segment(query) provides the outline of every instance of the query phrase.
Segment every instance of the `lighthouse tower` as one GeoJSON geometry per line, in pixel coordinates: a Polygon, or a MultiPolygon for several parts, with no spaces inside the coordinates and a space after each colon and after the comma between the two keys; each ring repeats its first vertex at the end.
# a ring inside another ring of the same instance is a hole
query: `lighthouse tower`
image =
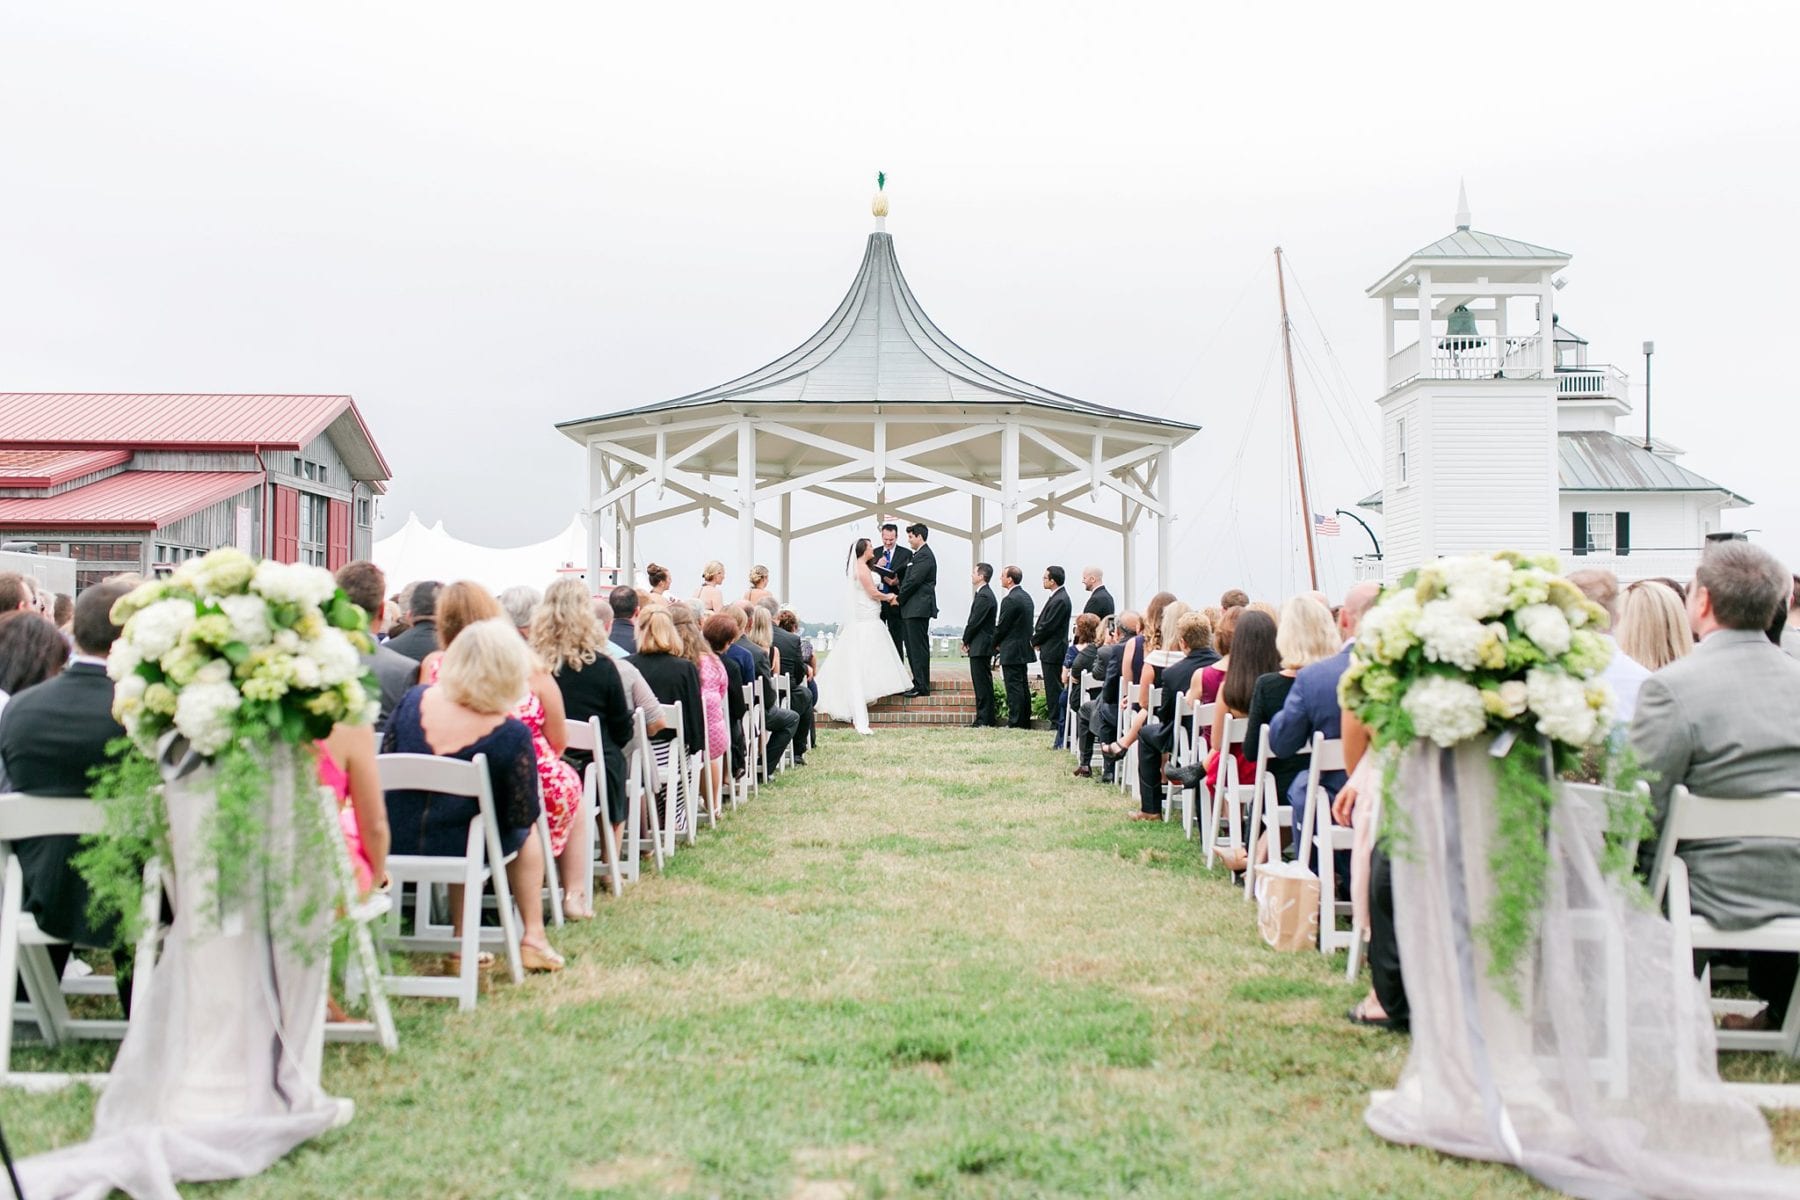
{"type": "Polygon", "coordinates": [[[1381,304],[1386,390],[1379,400],[1383,428],[1382,505],[1386,535],[1383,573],[1388,580],[1438,556],[1506,549],[1547,553],[1558,549],[1558,393],[1552,277],[1571,260],[1566,253],[1472,229],[1465,192],[1460,192],[1454,232],[1412,253],[1367,290],[1381,304]]]}

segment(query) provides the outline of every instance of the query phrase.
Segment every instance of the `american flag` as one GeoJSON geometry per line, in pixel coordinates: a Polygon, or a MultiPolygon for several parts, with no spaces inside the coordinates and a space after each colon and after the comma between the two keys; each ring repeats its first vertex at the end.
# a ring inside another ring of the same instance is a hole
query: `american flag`
{"type": "Polygon", "coordinates": [[[1312,518],[1315,536],[1326,537],[1338,537],[1341,533],[1341,526],[1334,516],[1330,516],[1314,513],[1312,518]]]}

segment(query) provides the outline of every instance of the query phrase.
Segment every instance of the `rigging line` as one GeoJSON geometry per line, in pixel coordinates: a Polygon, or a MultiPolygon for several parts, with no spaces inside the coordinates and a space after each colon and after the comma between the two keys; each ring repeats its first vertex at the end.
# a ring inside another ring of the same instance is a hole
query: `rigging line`
{"type": "MultiPolygon", "coordinates": [[[[1355,464],[1360,479],[1366,482],[1372,477],[1364,468],[1375,460],[1372,450],[1362,433],[1354,424],[1347,425],[1340,421],[1338,408],[1329,402],[1317,406],[1323,411],[1333,430],[1337,433],[1340,444],[1356,458],[1355,464]]],[[[1323,392],[1323,387],[1315,373],[1315,364],[1303,353],[1302,366],[1311,382],[1323,392]]]]}
{"type": "Polygon", "coordinates": [[[1224,318],[1207,341],[1196,353],[1180,380],[1165,401],[1165,406],[1172,405],[1186,385],[1208,352],[1217,341],[1234,316],[1258,275],[1258,268],[1253,268],[1246,276],[1244,284],[1233,301],[1224,318]]]}
{"type": "Polygon", "coordinates": [[[1356,419],[1355,410],[1345,405],[1324,374],[1324,369],[1303,341],[1299,345],[1304,365],[1327,409],[1335,409],[1343,415],[1346,427],[1355,438],[1362,453],[1370,460],[1374,460],[1373,444],[1369,436],[1372,431],[1364,422],[1356,419]]]}
{"type": "MultiPolygon", "coordinates": [[[[1354,387],[1348,385],[1347,378],[1341,388],[1303,340],[1299,338],[1296,329],[1296,340],[1300,341],[1303,354],[1312,359],[1318,373],[1317,382],[1320,394],[1342,407],[1357,426],[1369,426],[1367,419],[1357,419],[1357,414],[1367,414],[1366,404],[1356,395],[1354,387]]],[[[1341,363],[1337,361],[1321,327],[1320,332],[1328,357],[1341,376],[1343,372],[1341,363]]]]}
{"type": "Polygon", "coordinates": [[[1327,356],[1334,366],[1352,398],[1357,398],[1357,389],[1337,355],[1324,326],[1310,302],[1302,281],[1292,267],[1291,255],[1288,255],[1289,271],[1309,315],[1313,320],[1319,332],[1327,356]]]}
{"type": "MultiPolygon", "coordinates": [[[[1238,465],[1244,463],[1244,453],[1254,427],[1256,414],[1260,411],[1273,365],[1279,334],[1278,330],[1271,337],[1258,385],[1245,416],[1245,424],[1235,453],[1230,460],[1232,467],[1215,475],[1212,488],[1201,502],[1198,510],[1203,521],[1206,510],[1226,483],[1236,484],[1238,465]]],[[[1178,548],[1183,545],[1195,526],[1187,522],[1176,542],[1178,548]]]]}

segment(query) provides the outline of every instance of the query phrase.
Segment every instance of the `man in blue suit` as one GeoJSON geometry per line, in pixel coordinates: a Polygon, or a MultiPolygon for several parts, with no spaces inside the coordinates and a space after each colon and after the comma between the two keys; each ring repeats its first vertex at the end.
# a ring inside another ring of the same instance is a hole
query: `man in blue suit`
{"type": "MultiPolygon", "coordinates": [[[[1346,642],[1338,654],[1300,669],[1282,709],[1268,725],[1269,750],[1272,756],[1294,755],[1308,748],[1315,733],[1322,733],[1328,740],[1341,737],[1341,711],[1337,695],[1339,680],[1349,665],[1350,655],[1360,620],[1379,594],[1379,584],[1364,581],[1351,587],[1339,611],[1338,624],[1346,642]]],[[[1307,776],[1302,773],[1290,787],[1288,799],[1294,810],[1294,828],[1304,828],[1307,776]]],[[[1330,798],[1347,782],[1344,771],[1326,772],[1320,779],[1330,798]]]]}

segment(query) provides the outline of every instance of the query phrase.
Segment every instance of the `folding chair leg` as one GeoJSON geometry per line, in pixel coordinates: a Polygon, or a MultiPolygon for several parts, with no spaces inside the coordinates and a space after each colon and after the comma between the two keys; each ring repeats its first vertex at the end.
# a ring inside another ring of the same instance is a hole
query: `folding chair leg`
{"type": "MultiPolygon", "coordinates": [[[[597,818],[597,831],[601,845],[603,864],[609,871],[609,890],[616,899],[623,893],[623,865],[620,861],[620,848],[610,818],[610,814],[597,818]]],[[[592,873],[597,877],[597,872],[592,873]]]]}
{"type": "MultiPolygon", "coordinates": [[[[547,815],[541,812],[537,824],[537,833],[541,843],[544,860],[545,886],[550,898],[551,918],[555,926],[562,926],[564,922],[562,895],[557,861],[552,851],[552,840],[547,815]]],[[[535,902],[543,904],[541,896],[535,902]]]]}
{"type": "Polygon", "coordinates": [[[354,928],[356,963],[367,986],[370,1011],[378,1036],[379,1043],[385,1051],[392,1053],[398,1049],[397,1031],[381,976],[372,936],[367,924],[358,922],[354,928]]]}
{"type": "Polygon", "coordinates": [[[0,987],[5,989],[5,1010],[0,1021],[0,1080],[4,1080],[11,1072],[10,1056],[13,1036],[12,1004],[20,976],[19,937],[16,915],[22,912],[22,868],[9,849],[5,859],[4,877],[0,884],[0,987]]]}
{"type": "Polygon", "coordinates": [[[473,1011],[477,1004],[480,944],[482,882],[476,873],[470,872],[465,878],[463,889],[462,928],[460,938],[459,1007],[460,1011],[473,1011]]]}
{"type": "MultiPolygon", "coordinates": [[[[664,793],[660,775],[660,768],[653,763],[651,768],[657,772],[657,787],[648,794],[647,814],[655,865],[659,873],[665,870],[665,860],[662,830],[661,811],[664,793]]],[[[635,829],[633,836],[637,836],[635,829]]]]}

